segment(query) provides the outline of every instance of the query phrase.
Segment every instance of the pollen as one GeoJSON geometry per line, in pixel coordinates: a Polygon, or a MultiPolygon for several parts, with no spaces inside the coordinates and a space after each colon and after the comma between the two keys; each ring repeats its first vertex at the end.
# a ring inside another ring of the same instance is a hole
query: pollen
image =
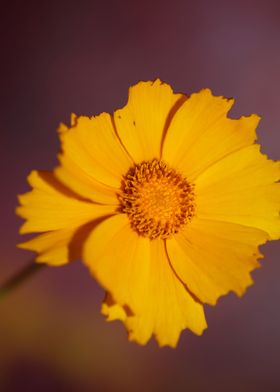
{"type": "Polygon", "coordinates": [[[154,158],[153,160],[134,165],[124,176],[119,196],[121,212],[125,213],[128,215],[132,229],[142,236],[150,238],[151,240],[156,238],[167,239],[179,231],[182,226],[191,221],[195,213],[195,200],[194,185],[187,181],[182,175],[162,161],[154,158]]]}

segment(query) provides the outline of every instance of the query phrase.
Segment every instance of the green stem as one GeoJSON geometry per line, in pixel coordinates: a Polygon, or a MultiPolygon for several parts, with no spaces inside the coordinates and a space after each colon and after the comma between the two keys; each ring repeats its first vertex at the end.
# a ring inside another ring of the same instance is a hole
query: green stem
{"type": "Polygon", "coordinates": [[[28,279],[45,266],[45,264],[39,264],[33,261],[31,263],[24,267],[18,272],[4,283],[4,284],[0,286],[0,301],[2,300],[19,286],[21,285],[28,279]]]}

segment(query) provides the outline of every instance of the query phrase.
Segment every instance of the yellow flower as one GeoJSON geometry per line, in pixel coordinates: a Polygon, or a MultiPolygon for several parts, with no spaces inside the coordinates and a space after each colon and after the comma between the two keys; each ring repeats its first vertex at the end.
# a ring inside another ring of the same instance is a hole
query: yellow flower
{"type": "Polygon", "coordinates": [[[39,232],[43,233],[19,246],[38,252],[37,261],[59,266],[80,257],[107,293],[101,311],[109,320],[120,319],[126,326],[130,339],[144,345],[153,334],[160,345],[176,346],[181,331],[187,327],[199,336],[206,327],[203,303],[214,305],[219,297],[233,290],[240,297],[252,283],[250,272],[259,266],[258,259],[262,256],[257,247],[265,241],[280,238],[279,208],[280,194],[279,176],[280,172],[279,162],[270,161],[260,151],[260,146],[255,144],[256,136],[255,130],[260,118],[255,115],[232,120],[226,116],[234,100],[213,96],[208,88],[187,97],[182,94],[174,94],[170,86],[158,80],[152,82],[141,82],[130,88],[127,105],[112,115],[103,113],[95,117],[79,117],[72,115],[70,128],[61,125],[59,131],[62,148],[59,156],[60,164],[53,172],[33,171],[27,179],[33,190],[19,197],[20,203],[16,213],[26,220],[21,228],[20,233],[39,232]]]}

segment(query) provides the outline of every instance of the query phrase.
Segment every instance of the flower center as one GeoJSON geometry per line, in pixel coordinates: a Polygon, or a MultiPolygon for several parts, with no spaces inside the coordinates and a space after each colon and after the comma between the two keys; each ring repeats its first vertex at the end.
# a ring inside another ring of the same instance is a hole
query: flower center
{"type": "Polygon", "coordinates": [[[131,226],[138,234],[151,239],[159,238],[164,239],[169,238],[172,234],[177,233],[182,226],[192,219],[195,213],[194,196],[194,185],[188,182],[182,175],[162,161],[156,159],[149,161],[145,161],[132,167],[124,177],[119,198],[121,206],[121,211],[127,214],[129,218],[131,226]]]}

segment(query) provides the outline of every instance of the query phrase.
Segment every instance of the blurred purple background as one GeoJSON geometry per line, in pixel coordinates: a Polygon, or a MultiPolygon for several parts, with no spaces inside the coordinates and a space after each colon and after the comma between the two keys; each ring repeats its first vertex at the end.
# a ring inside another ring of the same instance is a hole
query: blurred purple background
{"type": "MultiPolygon", "coordinates": [[[[279,1],[142,1],[50,1],[46,2],[18,1],[2,2],[1,11],[1,141],[0,145],[1,167],[1,215],[0,234],[1,248],[0,281],[4,281],[31,259],[32,254],[14,248],[20,238],[17,233],[21,221],[14,214],[16,195],[27,190],[26,177],[31,169],[53,169],[59,146],[55,130],[61,121],[68,122],[71,112],[90,115],[105,111],[111,112],[126,103],[128,85],[158,77],[171,84],[175,90],[190,93],[209,86],[214,93],[237,98],[232,115],[259,113],[263,118],[258,132],[263,151],[275,159],[279,158],[280,126],[280,5],[279,1]]],[[[106,323],[99,310],[103,292],[79,262],[64,267],[44,269],[0,304],[0,392],[109,391],[242,391],[279,391],[280,325],[279,305],[280,289],[279,245],[274,242],[264,246],[264,266],[253,274],[256,284],[250,288],[242,300],[230,295],[220,300],[217,307],[206,309],[209,328],[201,338],[184,331],[177,349],[158,348],[153,340],[144,348],[128,342],[124,328],[118,322],[106,323]]]]}

